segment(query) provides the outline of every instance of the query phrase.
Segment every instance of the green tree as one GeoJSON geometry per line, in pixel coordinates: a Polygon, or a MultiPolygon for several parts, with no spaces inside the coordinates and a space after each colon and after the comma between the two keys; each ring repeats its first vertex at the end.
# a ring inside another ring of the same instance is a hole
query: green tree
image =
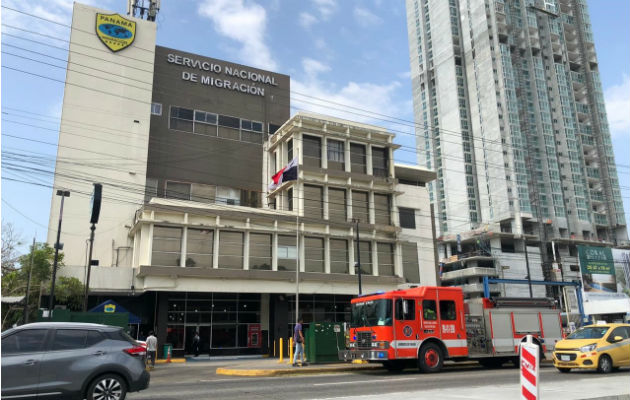
{"type": "Polygon", "coordinates": [[[76,277],[66,277],[62,276],[58,278],[55,289],[55,296],[58,304],[65,304],[67,308],[73,311],[82,311],[84,291],[84,285],[76,277]]]}

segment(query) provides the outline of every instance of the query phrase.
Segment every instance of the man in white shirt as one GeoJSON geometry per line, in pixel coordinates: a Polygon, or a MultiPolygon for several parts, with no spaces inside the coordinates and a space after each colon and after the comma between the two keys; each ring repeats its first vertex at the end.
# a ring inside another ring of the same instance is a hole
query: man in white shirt
{"type": "Polygon", "coordinates": [[[153,332],[151,331],[148,336],[146,340],[147,348],[147,352],[151,362],[151,367],[154,368],[155,364],[157,345],[157,338],[155,337],[153,332]]]}

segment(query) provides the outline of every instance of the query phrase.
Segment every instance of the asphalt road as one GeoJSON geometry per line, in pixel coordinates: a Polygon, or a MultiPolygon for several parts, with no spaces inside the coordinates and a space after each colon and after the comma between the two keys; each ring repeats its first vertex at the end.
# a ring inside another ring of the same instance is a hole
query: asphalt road
{"type": "MultiPolygon", "coordinates": [[[[145,391],[129,394],[128,400],[153,399],[291,399],[330,399],[334,398],[391,399],[421,398],[432,399],[484,399],[501,400],[519,397],[519,370],[515,368],[506,368],[490,370],[475,366],[451,366],[436,374],[422,374],[413,369],[397,373],[389,373],[383,370],[330,374],[259,378],[228,377],[214,374],[216,368],[223,365],[216,363],[189,363],[158,366],[152,373],[150,388],[145,391]]],[[[630,394],[630,371],[626,368],[608,375],[587,371],[579,371],[561,375],[552,366],[543,365],[540,371],[541,398],[557,400],[568,399],[589,399],[622,394],[630,394]]]]}

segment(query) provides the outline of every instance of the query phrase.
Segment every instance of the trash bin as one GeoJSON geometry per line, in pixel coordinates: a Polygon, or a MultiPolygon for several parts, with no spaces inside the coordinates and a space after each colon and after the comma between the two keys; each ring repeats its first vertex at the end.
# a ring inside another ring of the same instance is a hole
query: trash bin
{"type": "Polygon", "coordinates": [[[338,351],[345,349],[345,339],[342,323],[336,323],[324,322],[320,323],[312,322],[306,332],[305,338],[306,344],[306,352],[307,358],[310,363],[322,363],[339,362],[338,351]]]}
{"type": "Polygon", "coordinates": [[[168,343],[167,343],[163,345],[163,359],[167,359],[168,358],[168,354],[170,353],[172,358],[172,351],[173,347],[172,344],[168,343]]]}

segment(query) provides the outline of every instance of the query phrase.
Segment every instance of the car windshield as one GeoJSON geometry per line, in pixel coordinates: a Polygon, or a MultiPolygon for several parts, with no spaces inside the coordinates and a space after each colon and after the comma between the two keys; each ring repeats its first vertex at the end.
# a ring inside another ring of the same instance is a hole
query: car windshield
{"type": "Polygon", "coordinates": [[[581,328],[576,331],[568,336],[567,339],[599,339],[603,337],[606,333],[610,327],[605,327],[589,327],[581,328]]]}
{"type": "Polygon", "coordinates": [[[377,300],[371,300],[352,304],[352,327],[377,326],[391,326],[392,322],[392,300],[388,299],[381,299],[377,300]]]}

